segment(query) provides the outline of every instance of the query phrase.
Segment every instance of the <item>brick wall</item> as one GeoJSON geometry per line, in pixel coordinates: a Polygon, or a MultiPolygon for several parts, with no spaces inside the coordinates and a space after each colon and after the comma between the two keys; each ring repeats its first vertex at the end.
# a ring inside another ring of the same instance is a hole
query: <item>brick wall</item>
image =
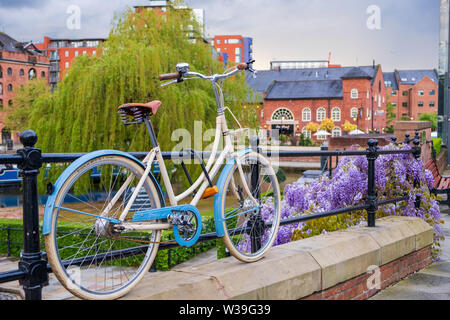
{"type": "Polygon", "coordinates": [[[367,299],[389,286],[394,284],[406,277],[424,268],[432,263],[431,252],[430,246],[429,246],[393,261],[380,267],[380,278],[381,282],[379,288],[368,288],[368,284],[373,277],[373,273],[367,273],[344,282],[326,290],[315,293],[303,299],[308,300],[362,300],[367,299]],[[372,277],[370,281],[368,277],[372,277]]]}

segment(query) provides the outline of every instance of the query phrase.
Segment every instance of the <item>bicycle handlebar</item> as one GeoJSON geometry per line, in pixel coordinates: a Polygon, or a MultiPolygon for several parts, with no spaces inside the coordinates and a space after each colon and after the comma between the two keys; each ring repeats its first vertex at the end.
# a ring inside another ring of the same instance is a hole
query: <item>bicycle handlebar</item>
{"type": "Polygon", "coordinates": [[[164,84],[164,85],[176,82],[181,82],[190,78],[183,78],[183,76],[188,76],[200,78],[206,80],[210,80],[215,81],[227,78],[235,74],[239,71],[248,70],[253,73],[256,73],[256,71],[252,69],[251,65],[253,64],[254,60],[252,60],[246,63],[241,63],[237,65],[234,69],[228,73],[223,74],[219,75],[208,76],[195,72],[187,72],[183,73],[182,71],[173,73],[163,74],[159,75],[159,79],[160,81],[176,79],[178,81],[172,81],[169,83],[164,84]]]}
{"type": "Polygon", "coordinates": [[[163,74],[159,75],[159,80],[161,81],[174,79],[178,79],[180,77],[180,73],[176,72],[176,73],[163,74]]]}

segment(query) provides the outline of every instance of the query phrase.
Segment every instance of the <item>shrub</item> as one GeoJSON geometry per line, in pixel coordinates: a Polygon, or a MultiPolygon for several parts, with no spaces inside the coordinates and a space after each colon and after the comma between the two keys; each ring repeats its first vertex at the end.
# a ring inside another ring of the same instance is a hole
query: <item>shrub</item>
{"type": "MultiPolygon", "coordinates": [[[[412,155],[408,154],[380,155],[376,161],[375,173],[376,189],[379,201],[396,198],[407,195],[409,200],[400,202],[396,205],[392,204],[378,206],[377,217],[392,215],[401,215],[422,218],[434,228],[434,236],[433,253],[435,258],[439,252],[439,243],[443,238],[439,206],[434,195],[429,194],[429,190],[433,184],[433,176],[424,166],[423,161],[414,159],[412,155]],[[417,195],[421,197],[420,207],[416,208],[415,203],[417,195]]],[[[338,209],[350,206],[364,205],[367,198],[368,172],[368,162],[365,156],[348,156],[342,158],[331,178],[325,176],[316,181],[302,185],[298,183],[287,185],[284,190],[284,197],[282,203],[282,219],[338,209]]],[[[346,228],[354,225],[367,223],[367,212],[364,210],[347,214],[314,220],[308,222],[281,226],[275,242],[278,245],[328,232],[346,228]]],[[[272,215],[273,209],[270,203],[265,203],[262,209],[262,215],[272,215]]],[[[409,146],[395,146],[391,145],[379,149],[390,150],[410,149],[409,146]]],[[[244,241],[243,246],[249,241],[248,237],[244,241]]]]}
{"type": "Polygon", "coordinates": [[[436,152],[436,155],[439,155],[441,151],[442,139],[440,138],[434,138],[432,139],[433,143],[433,146],[436,152]]]}

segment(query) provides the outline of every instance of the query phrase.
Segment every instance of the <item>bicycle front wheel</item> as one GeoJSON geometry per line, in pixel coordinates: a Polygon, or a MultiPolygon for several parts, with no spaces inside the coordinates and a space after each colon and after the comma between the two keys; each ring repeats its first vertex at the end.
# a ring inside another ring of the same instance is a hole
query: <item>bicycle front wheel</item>
{"type": "Polygon", "coordinates": [[[280,189],[276,175],[268,160],[261,155],[253,152],[240,158],[242,172],[239,168],[237,162],[233,165],[225,181],[222,196],[222,216],[225,233],[223,240],[230,253],[236,258],[245,262],[253,262],[259,260],[268,251],[275,241],[279,226],[281,213],[280,189]],[[246,184],[250,190],[253,196],[251,197],[245,192],[246,184]],[[256,199],[257,205],[251,198],[256,199]]]}
{"type": "MultiPolygon", "coordinates": [[[[56,193],[50,232],[45,238],[48,259],[54,273],[63,286],[76,296],[85,299],[115,299],[129,292],[148,271],[157,253],[161,231],[121,231],[115,228],[114,221],[118,220],[123,210],[131,200],[132,195],[145,171],[142,165],[124,156],[116,155],[107,155],[89,160],[71,173],[56,193]]],[[[134,212],[161,207],[160,191],[153,180],[147,175],[139,192],[121,226],[126,226],[133,216],[134,212]]]]}

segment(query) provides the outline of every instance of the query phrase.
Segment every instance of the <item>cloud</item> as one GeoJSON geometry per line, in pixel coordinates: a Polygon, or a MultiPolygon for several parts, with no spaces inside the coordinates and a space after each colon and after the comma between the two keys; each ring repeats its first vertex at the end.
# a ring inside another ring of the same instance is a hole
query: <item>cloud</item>
{"type": "MultiPolygon", "coordinates": [[[[382,64],[385,70],[396,68],[436,68],[438,59],[439,29],[439,1],[421,0],[294,0],[186,0],[191,7],[205,9],[206,30],[211,36],[221,34],[239,34],[253,38],[253,49],[257,69],[268,69],[270,60],[276,59],[283,60],[328,59],[328,53],[332,51],[332,62],[345,65],[363,65],[372,64],[373,59],[382,64]],[[369,30],[366,25],[369,15],[365,12],[370,5],[377,5],[381,10],[381,30],[369,30]]],[[[149,0],[0,0],[0,30],[21,41],[33,40],[42,41],[43,36],[80,38],[85,37],[107,37],[114,14],[134,5],[147,5],[149,0]],[[67,7],[72,4],[78,5],[81,11],[81,28],[76,30],[67,29],[67,7]]]]}

